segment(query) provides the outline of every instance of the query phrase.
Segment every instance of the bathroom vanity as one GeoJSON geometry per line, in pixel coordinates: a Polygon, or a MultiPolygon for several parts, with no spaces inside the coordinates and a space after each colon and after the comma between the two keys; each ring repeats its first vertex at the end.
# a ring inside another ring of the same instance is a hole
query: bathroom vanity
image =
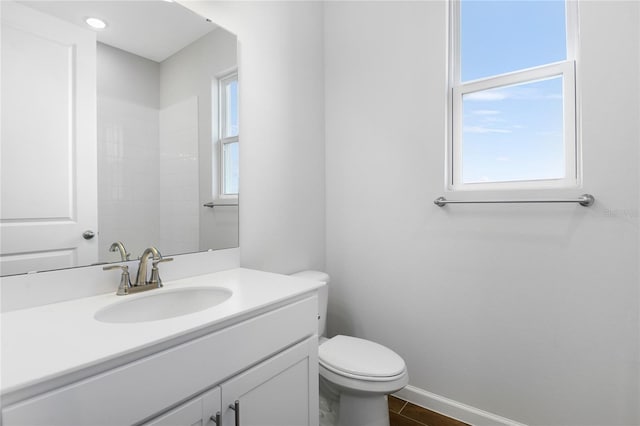
{"type": "Polygon", "coordinates": [[[194,425],[260,425],[297,426],[318,424],[317,289],[322,284],[308,280],[240,268],[166,282],[163,288],[136,295],[116,296],[115,292],[2,313],[2,425],[194,425]],[[228,295],[212,302],[202,302],[209,291],[228,295]],[[153,296],[170,301],[151,304],[153,296]],[[132,315],[137,309],[148,314],[132,315]],[[190,300],[188,294],[197,294],[190,300]]]}

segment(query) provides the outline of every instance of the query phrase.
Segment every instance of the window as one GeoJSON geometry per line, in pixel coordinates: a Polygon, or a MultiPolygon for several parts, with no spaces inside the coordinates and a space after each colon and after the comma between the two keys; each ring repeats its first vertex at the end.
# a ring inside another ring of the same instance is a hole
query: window
{"type": "Polygon", "coordinates": [[[521,0],[496,1],[474,0],[451,0],[449,140],[447,175],[449,188],[453,190],[574,187],[578,182],[578,156],[576,128],[575,56],[577,35],[576,2],[560,0],[533,1],[521,0]]]}
{"type": "Polygon", "coordinates": [[[227,197],[237,197],[239,190],[239,131],[238,108],[238,84],[237,73],[233,73],[220,79],[218,84],[219,102],[219,132],[221,164],[220,189],[220,195],[222,198],[227,197]]]}

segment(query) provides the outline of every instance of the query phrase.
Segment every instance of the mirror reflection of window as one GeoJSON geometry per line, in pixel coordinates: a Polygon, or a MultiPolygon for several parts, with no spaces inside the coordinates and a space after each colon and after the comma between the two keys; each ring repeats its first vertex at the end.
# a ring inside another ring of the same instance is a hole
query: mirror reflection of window
{"type": "Polygon", "coordinates": [[[220,193],[221,197],[237,197],[239,190],[239,131],[238,108],[238,77],[236,72],[219,79],[219,85],[220,123],[219,130],[220,134],[221,158],[221,184],[220,193]]]}

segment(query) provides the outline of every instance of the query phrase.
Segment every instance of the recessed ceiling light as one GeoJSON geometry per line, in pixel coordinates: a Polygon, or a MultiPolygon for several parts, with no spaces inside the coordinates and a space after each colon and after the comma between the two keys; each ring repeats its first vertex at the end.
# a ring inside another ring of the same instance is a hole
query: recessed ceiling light
{"type": "Polygon", "coordinates": [[[105,21],[102,20],[97,18],[90,17],[85,19],[85,22],[91,27],[95,29],[99,29],[100,30],[106,28],[107,25],[105,21]]]}

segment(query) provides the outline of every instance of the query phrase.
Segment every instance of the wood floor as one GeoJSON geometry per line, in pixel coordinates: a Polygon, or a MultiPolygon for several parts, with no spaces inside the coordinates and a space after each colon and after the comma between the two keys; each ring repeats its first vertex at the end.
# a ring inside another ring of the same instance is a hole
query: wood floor
{"type": "Polygon", "coordinates": [[[388,398],[390,419],[390,426],[470,426],[465,423],[447,417],[440,414],[405,401],[390,395],[388,398]]]}

